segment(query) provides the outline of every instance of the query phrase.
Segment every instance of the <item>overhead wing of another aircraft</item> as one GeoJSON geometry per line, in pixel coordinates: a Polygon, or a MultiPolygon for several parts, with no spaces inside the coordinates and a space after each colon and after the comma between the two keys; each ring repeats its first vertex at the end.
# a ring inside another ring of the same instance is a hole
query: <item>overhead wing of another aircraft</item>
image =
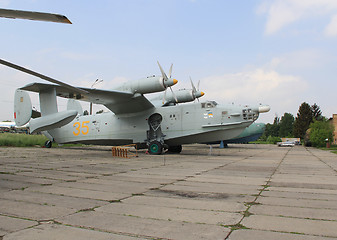
{"type": "Polygon", "coordinates": [[[4,9],[0,9],[0,17],[8,18],[21,19],[35,20],[42,21],[54,22],[72,24],[68,18],[66,16],[58,14],[48,13],[36,12],[30,11],[16,10],[4,9]]]}

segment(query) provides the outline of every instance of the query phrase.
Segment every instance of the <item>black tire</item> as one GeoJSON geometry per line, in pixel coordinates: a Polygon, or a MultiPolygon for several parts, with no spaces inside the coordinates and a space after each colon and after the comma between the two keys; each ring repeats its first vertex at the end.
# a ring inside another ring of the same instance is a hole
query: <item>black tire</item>
{"type": "Polygon", "coordinates": [[[161,143],[157,141],[153,141],[149,144],[148,149],[149,154],[154,155],[158,155],[162,153],[163,149],[163,147],[161,143]]]}
{"type": "Polygon", "coordinates": [[[178,146],[169,146],[168,151],[168,152],[173,153],[181,153],[182,149],[182,146],[180,145],[176,145],[178,146]]]}
{"type": "Polygon", "coordinates": [[[48,140],[47,140],[44,145],[46,148],[51,148],[52,146],[52,141],[48,140]]]}

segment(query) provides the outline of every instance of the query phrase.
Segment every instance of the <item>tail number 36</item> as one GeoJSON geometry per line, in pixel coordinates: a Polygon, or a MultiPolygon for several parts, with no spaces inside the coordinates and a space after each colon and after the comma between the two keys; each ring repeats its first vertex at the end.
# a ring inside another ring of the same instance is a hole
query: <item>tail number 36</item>
{"type": "Polygon", "coordinates": [[[87,124],[91,121],[83,121],[82,124],[79,122],[75,122],[73,125],[74,128],[75,126],[75,131],[73,131],[73,135],[78,136],[81,132],[84,135],[88,134],[89,130],[89,127],[85,124],[87,124]]]}

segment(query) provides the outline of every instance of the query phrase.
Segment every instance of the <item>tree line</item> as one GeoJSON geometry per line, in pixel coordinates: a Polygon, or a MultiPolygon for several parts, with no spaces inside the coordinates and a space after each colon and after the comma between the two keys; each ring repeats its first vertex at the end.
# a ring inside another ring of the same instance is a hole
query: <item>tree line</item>
{"type": "Polygon", "coordinates": [[[303,143],[307,146],[323,147],[326,143],[326,138],[330,143],[333,139],[333,133],[334,129],[333,126],[326,117],[323,116],[319,106],[316,103],[310,106],[308,103],[304,102],[300,105],[296,118],[290,113],[285,113],[280,119],[277,115],[274,119],[273,124],[266,124],[266,128],[264,133],[259,140],[275,143],[281,140],[280,138],[300,138],[303,143]]]}

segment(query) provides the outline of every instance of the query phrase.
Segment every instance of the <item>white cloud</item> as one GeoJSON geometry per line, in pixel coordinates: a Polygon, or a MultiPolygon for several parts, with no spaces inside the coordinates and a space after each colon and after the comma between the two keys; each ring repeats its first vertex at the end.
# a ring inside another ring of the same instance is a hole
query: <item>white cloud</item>
{"type": "Polygon", "coordinates": [[[288,74],[282,74],[272,69],[267,69],[273,64],[266,64],[267,68],[263,67],[259,67],[249,71],[245,71],[231,74],[224,74],[220,76],[211,76],[201,80],[201,90],[206,92],[204,99],[215,100],[221,103],[228,103],[233,102],[237,104],[243,104],[256,105],[260,103],[265,104],[269,104],[272,108],[271,112],[266,114],[266,116],[263,115],[263,121],[267,121],[272,122],[275,113],[282,114],[285,112],[289,112],[296,113],[299,103],[301,102],[300,98],[307,89],[307,83],[300,78],[300,77],[288,74]],[[207,93],[210,93],[212,99],[208,98],[207,93]]]}
{"type": "Polygon", "coordinates": [[[324,31],[325,35],[330,36],[337,36],[337,14],[332,17],[330,22],[326,27],[324,31]]]}
{"type": "MultiPolygon", "coordinates": [[[[265,33],[269,35],[273,34],[280,30],[286,26],[297,21],[314,17],[324,17],[336,14],[337,6],[337,1],[333,0],[275,0],[273,1],[263,1],[258,8],[257,11],[258,14],[267,14],[267,19],[265,33]]],[[[335,22],[332,18],[330,24],[336,27],[335,22]]],[[[335,32],[334,34],[327,34],[330,36],[335,36],[335,32]]],[[[329,33],[330,33],[330,28],[328,29],[329,33]]]]}
{"type": "Polygon", "coordinates": [[[213,83],[203,87],[206,92],[211,92],[213,97],[222,100],[232,101],[233,99],[238,100],[242,103],[247,103],[247,101],[251,102],[252,99],[265,102],[269,99],[271,100],[275,98],[284,97],[295,93],[303,83],[299,77],[288,75],[283,75],[273,70],[266,70],[262,68],[256,68],[255,70],[230,74],[225,74],[221,76],[211,76],[201,80],[202,85],[206,85],[203,83],[213,83]]]}

